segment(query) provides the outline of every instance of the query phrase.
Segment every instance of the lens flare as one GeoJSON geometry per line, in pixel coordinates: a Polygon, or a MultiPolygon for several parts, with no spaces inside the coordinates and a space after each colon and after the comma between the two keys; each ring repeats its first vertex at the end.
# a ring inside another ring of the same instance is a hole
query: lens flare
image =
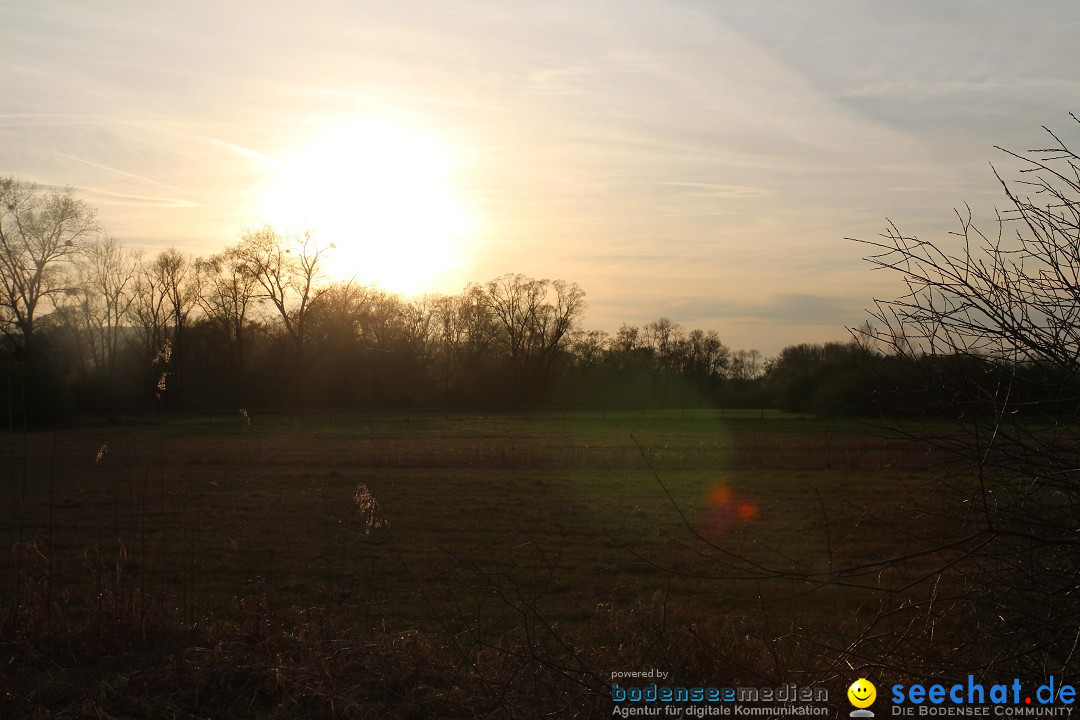
{"type": "Polygon", "coordinates": [[[707,507],[702,524],[703,534],[711,539],[718,539],[738,527],[754,521],[760,513],[758,504],[752,499],[739,496],[731,485],[722,482],[712,485],[707,492],[707,507]]]}
{"type": "Polygon", "coordinates": [[[723,483],[713,485],[709,492],[709,498],[710,506],[714,508],[728,506],[734,498],[734,490],[729,486],[723,483]]]}
{"type": "Polygon", "coordinates": [[[740,520],[744,522],[749,522],[753,520],[758,516],[759,510],[757,504],[751,501],[743,500],[737,505],[737,514],[740,520]]]}

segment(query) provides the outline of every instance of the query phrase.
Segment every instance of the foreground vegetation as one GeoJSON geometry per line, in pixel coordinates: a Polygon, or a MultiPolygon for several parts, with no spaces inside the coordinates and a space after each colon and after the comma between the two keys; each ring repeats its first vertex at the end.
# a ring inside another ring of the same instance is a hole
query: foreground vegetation
{"type": "Polygon", "coordinates": [[[592,716],[603,706],[612,669],[667,668],[682,682],[768,682],[846,679],[850,645],[880,619],[881,596],[920,582],[937,558],[887,565],[879,561],[908,551],[914,534],[942,531],[935,517],[914,515],[932,453],[855,423],[698,411],[616,414],[289,416],[209,423],[203,418],[174,419],[169,425],[104,425],[54,434],[9,436],[6,461],[3,588],[5,714],[99,713],[101,717],[472,717],[486,714],[592,716]]]}

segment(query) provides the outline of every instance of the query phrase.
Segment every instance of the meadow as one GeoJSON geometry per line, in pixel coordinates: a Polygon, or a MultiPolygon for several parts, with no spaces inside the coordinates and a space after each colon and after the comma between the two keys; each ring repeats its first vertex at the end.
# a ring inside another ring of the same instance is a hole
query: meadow
{"type": "Polygon", "coordinates": [[[0,712],[48,717],[447,717],[561,715],[583,717],[601,707],[611,671],[661,667],[684,682],[764,684],[801,677],[823,682],[850,672],[845,647],[892,622],[882,603],[931,582],[942,558],[934,553],[889,563],[925,539],[962,531],[941,522],[932,510],[935,451],[878,424],[758,411],[655,410],[334,414],[223,415],[100,421],[55,433],[13,433],[5,437],[0,525],[4,669],[0,671],[0,712]]]}

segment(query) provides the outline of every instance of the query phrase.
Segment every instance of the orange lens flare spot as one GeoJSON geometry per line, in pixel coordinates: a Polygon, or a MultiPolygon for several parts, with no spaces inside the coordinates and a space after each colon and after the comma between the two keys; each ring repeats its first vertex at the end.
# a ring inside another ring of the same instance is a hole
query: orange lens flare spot
{"type": "Polygon", "coordinates": [[[740,520],[744,522],[749,522],[755,519],[759,513],[759,509],[756,503],[743,500],[745,501],[740,502],[737,509],[737,514],[740,520]]]}
{"type": "Polygon", "coordinates": [[[724,483],[716,483],[707,490],[707,507],[700,521],[702,532],[711,539],[720,539],[738,527],[754,521],[760,513],[759,505],[753,500],[739,496],[731,486],[724,483]]]}
{"type": "Polygon", "coordinates": [[[724,507],[730,505],[734,498],[734,490],[726,484],[721,483],[713,486],[709,492],[709,502],[712,507],[724,507]]]}

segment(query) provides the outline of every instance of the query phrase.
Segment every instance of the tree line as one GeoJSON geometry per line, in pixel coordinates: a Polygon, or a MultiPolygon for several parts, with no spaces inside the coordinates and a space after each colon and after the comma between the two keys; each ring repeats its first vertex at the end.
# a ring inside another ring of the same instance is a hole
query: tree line
{"type": "Polygon", "coordinates": [[[209,256],[194,257],[171,248],[151,256],[105,234],[94,211],[69,188],[56,190],[10,178],[0,181],[0,354],[7,376],[0,393],[37,420],[60,417],[74,412],[195,411],[234,408],[309,408],[561,405],[628,407],[777,407],[815,412],[851,409],[856,387],[872,353],[857,342],[791,346],[769,360],[755,350],[731,350],[714,330],[688,329],[666,317],[640,325],[623,324],[615,333],[584,329],[585,292],[576,283],[510,274],[467,286],[460,294],[409,298],[352,282],[331,282],[326,273],[335,248],[308,234],[284,234],[270,227],[244,231],[237,243],[209,256]]]}

